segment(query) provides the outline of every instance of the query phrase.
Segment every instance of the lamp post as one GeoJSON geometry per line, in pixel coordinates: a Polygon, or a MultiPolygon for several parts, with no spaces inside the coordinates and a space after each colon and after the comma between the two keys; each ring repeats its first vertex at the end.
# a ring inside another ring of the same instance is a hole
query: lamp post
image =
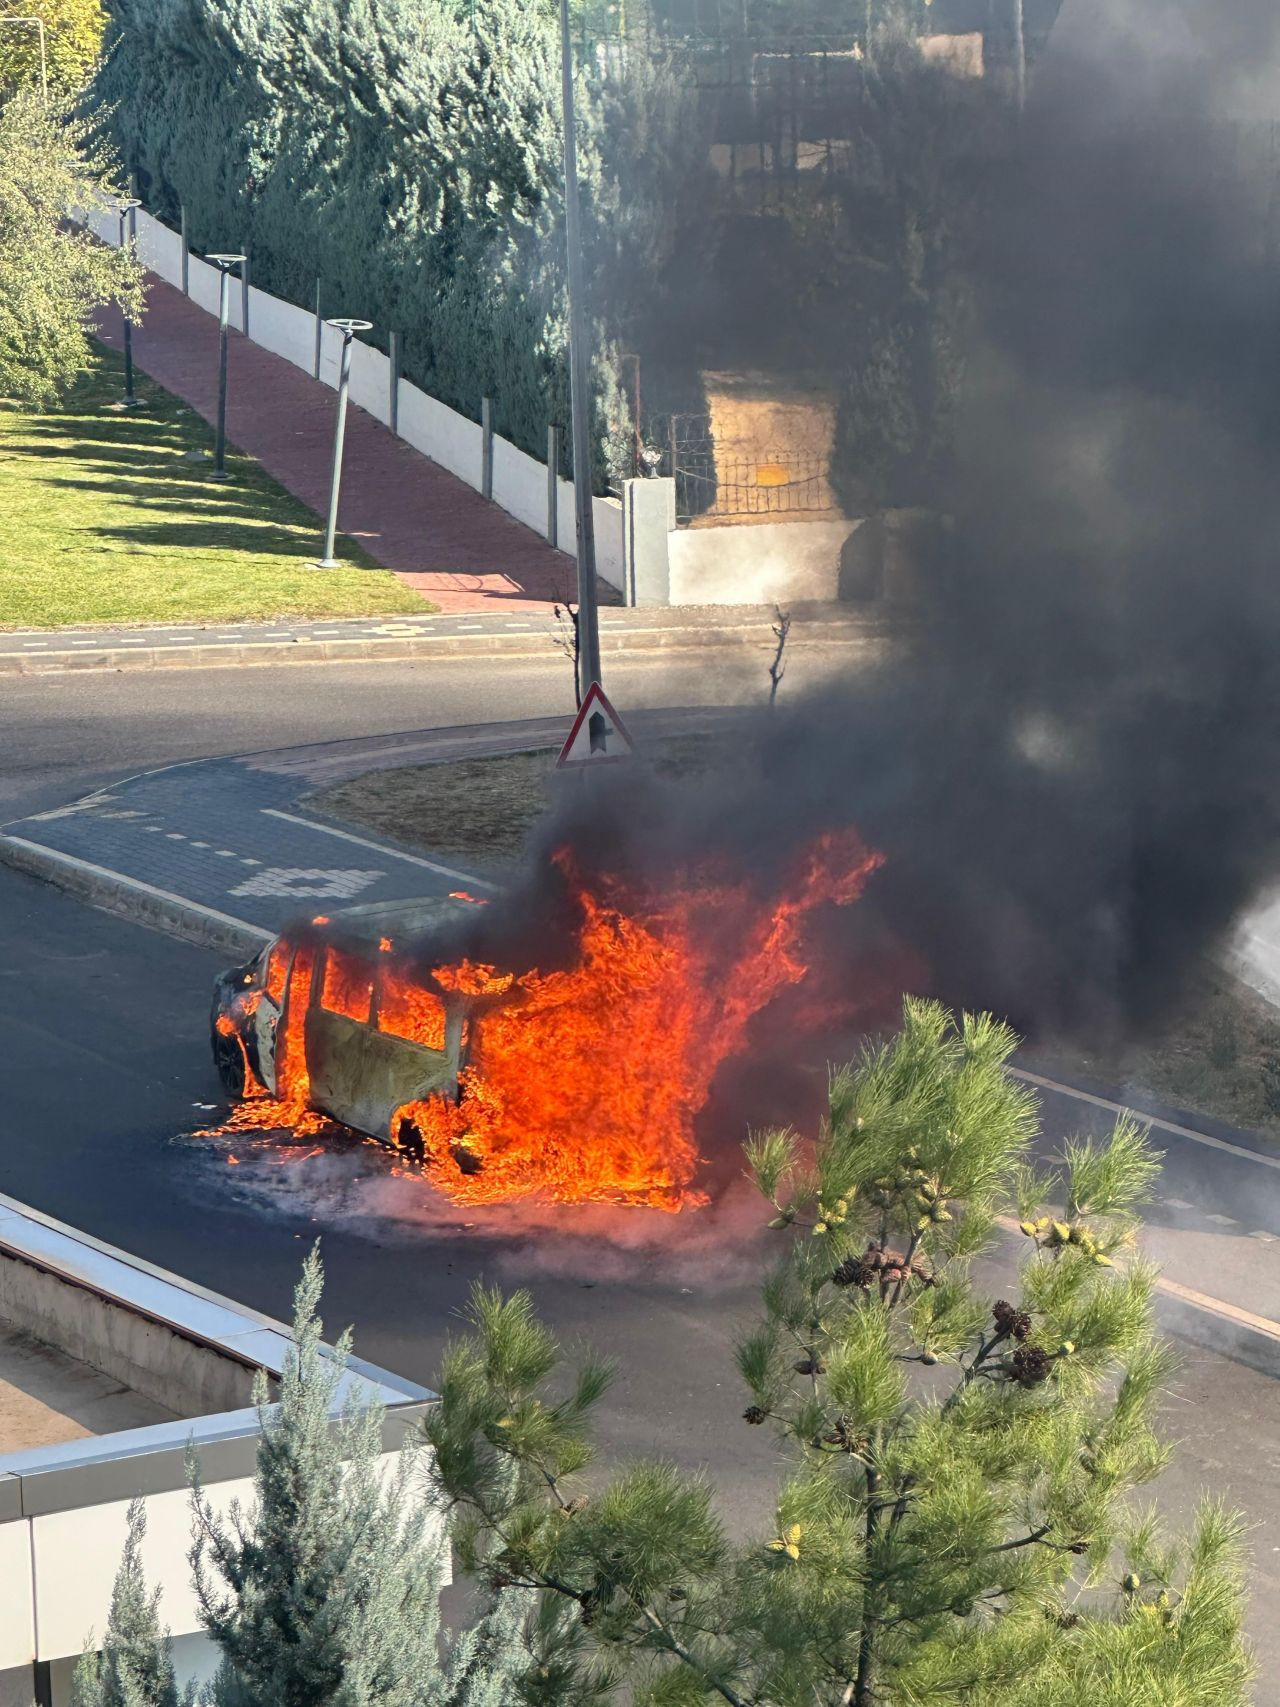
{"type": "Polygon", "coordinates": [[[214,253],[205,258],[219,268],[219,366],[215,448],[215,466],[210,475],[211,480],[226,481],[229,477],[225,465],[225,434],[228,357],[229,292],[231,270],[245,259],[242,254],[214,253]]]}
{"type": "MultiPolygon", "coordinates": [[[[132,326],[126,309],[123,316],[123,344],[125,375],[125,394],[121,407],[131,409],[139,406],[134,390],[132,347],[132,326]]],[[[136,244],[136,210],[141,204],[136,198],[122,199],[118,205],[120,225],[120,249],[124,248],[127,241],[136,244]]]]}
{"type": "Polygon", "coordinates": [[[47,70],[46,43],[44,20],[38,17],[15,17],[0,19],[0,27],[31,27],[36,29],[38,33],[41,83],[43,104],[47,108],[49,100],[47,70]]]}
{"type": "Polygon", "coordinates": [[[372,329],[372,323],[360,319],[336,318],[325,322],[342,333],[343,341],[341,355],[330,493],[324,551],[316,567],[328,569],[340,566],[335,553],[339,496],[351,362],[351,346],[356,333],[372,329]]]}
{"type": "Polygon", "coordinates": [[[577,170],[572,51],[568,0],[559,0],[562,66],[562,117],[564,136],[565,224],[570,353],[571,419],[577,543],[577,612],[579,699],[584,699],[591,685],[601,682],[599,630],[592,493],[591,421],[588,349],[584,313],[584,280],[577,170]]]}

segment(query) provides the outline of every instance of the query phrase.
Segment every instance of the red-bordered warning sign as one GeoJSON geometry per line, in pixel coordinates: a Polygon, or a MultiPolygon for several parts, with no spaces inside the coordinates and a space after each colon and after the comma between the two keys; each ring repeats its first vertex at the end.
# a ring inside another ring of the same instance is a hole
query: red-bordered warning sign
{"type": "Polygon", "coordinates": [[[624,724],[598,683],[592,683],[575,719],[573,726],[557,761],[557,768],[592,765],[621,761],[635,756],[636,747],[624,724]]]}

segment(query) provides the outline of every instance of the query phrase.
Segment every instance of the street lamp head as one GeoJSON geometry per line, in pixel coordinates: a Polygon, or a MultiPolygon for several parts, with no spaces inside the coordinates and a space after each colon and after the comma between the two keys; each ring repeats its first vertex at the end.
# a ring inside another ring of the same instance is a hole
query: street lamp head
{"type": "Polygon", "coordinates": [[[138,208],[142,205],[139,199],[133,198],[122,198],[117,203],[118,212],[122,215],[138,208]]]}
{"type": "Polygon", "coordinates": [[[244,254],[224,253],[210,253],[205,257],[207,261],[225,271],[243,262],[246,258],[244,254]]]}
{"type": "Polygon", "coordinates": [[[361,319],[343,318],[330,318],[325,322],[342,333],[345,339],[349,339],[359,332],[371,330],[373,323],[361,319]]]}

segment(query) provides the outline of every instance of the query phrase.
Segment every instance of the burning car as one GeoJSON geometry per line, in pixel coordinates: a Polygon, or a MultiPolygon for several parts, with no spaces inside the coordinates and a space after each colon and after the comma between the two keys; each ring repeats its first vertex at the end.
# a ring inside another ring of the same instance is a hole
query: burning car
{"type": "MultiPolygon", "coordinates": [[[[211,1017],[214,1059],[225,1089],[238,1103],[228,1124],[232,1130],[317,1132],[334,1120],[389,1145],[424,1168],[435,1185],[458,1203],[493,1202],[534,1195],[560,1202],[605,1201],[674,1210],[706,1200],[693,1183],[700,1163],[695,1127],[720,1066],[746,1049],[750,1021],[784,991],[805,981],[822,936],[809,930],[816,909],[855,901],[879,861],[850,830],[821,836],[768,895],[711,866],[675,872],[659,892],[604,873],[584,877],[567,847],[552,857],[564,921],[545,966],[531,965],[501,928],[487,932],[484,960],[457,955],[458,942],[482,940],[444,928],[472,909],[462,897],[405,906],[353,908],[277,937],[255,960],[218,978],[211,1017]]],[[[529,909],[518,895],[492,925],[529,909]]]]}
{"type": "Polygon", "coordinates": [[[391,958],[391,929],[417,935],[460,911],[461,903],[454,900],[351,909],[273,939],[253,961],[220,974],[215,984],[211,1021],[212,1054],[222,1085],[232,1100],[250,1099],[248,1111],[267,1123],[297,1126],[323,1116],[424,1158],[423,1140],[411,1121],[397,1120],[398,1111],[432,1097],[457,1098],[468,1038],[467,997],[459,992],[453,1000],[414,984],[391,958]]]}

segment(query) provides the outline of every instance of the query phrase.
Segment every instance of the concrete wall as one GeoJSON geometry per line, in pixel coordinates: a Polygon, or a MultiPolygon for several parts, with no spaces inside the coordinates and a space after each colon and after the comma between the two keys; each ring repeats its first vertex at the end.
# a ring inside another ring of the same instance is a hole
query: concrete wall
{"type": "Polygon", "coordinates": [[[860,522],[840,519],[683,528],[668,536],[669,568],[669,598],[671,605],[766,604],[811,600],[828,601],[836,599],[841,549],[860,522]]]}
{"type": "Polygon", "coordinates": [[[253,1368],[112,1298],[69,1283],[61,1276],[0,1250],[0,1316],[178,1414],[192,1416],[238,1409],[249,1403],[253,1368]]]}
{"type": "MultiPolygon", "coordinates": [[[[401,379],[398,397],[398,433],[405,441],[476,490],[481,486],[481,426],[401,379]]],[[[308,372],[314,372],[315,314],[258,290],[250,283],[248,333],[253,341],[308,372]]],[[[548,524],[546,466],[495,435],[492,500],[517,519],[544,535],[548,524]]],[[[388,355],[357,338],[352,353],[350,400],[385,425],[390,422],[390,376],[388,355]]],[[[146,267],[172,286],[182,288],[181,237],[140,209],[136,216],[139,255],[146,267]]],[[[619,500],[596,497],[594,503],[598,575],[621,592],[624,585],[623,517],[619,500]]],[[[565,590],[571,593],[576,545],[573,484],[557,476],[558,547],[566,558],[565,590]]],[[[218,270],[192,254],[189,259],[188,290],[191,299],[212,315],[218,312],[218,270]]],[[[322,331],[321,380],[336,388],[342,335],[326,325],[322,331]]],[[[118,243],[119,221],[114,213],[91,212],[84,217],[87,226],[109,245],[118,243]]],[[[241,285],[237,278],[231,286],[229,321],[233,329],[244,332],[241,285]]],[[[138,362],[145,370],[145,344],[138,344],[138,362]]]]}
{"type": "MultiPolygon", "coordinates": [[[[162,1617],[178,1640],[175,1653],[183,1679],[207,1675],[212,1659],[199,1624],[189,1573],[190,1499],[184,1462],[189,1444],[198,1455],[206,1491],[218,1511],[249,1497],[258,1442],[258,1415],[243,1404],[254,1366],[277,1376],[292,1343],[286,1326],[173,1276],[0,1195],[0,1315],[191,1418],[0,1455],[0,1707],[30,1703],[35,1694],[33,1666],[48,1664],[54,1707],[68,1703],[74,1662],[90,1631],[102,1632],[125,1538],[127,1505],[135,1495],[145,1498],[148,1522],[142,1560],[150,1584],[162,1590],[162,1617]]],[[[334,1414],[348,1396],[383,1404],[383,1471],[392,1473],[404,1436],[417,1427],[433,1396],[413,1384],[353,1358],[342,1378],[334,1414]]]]}

